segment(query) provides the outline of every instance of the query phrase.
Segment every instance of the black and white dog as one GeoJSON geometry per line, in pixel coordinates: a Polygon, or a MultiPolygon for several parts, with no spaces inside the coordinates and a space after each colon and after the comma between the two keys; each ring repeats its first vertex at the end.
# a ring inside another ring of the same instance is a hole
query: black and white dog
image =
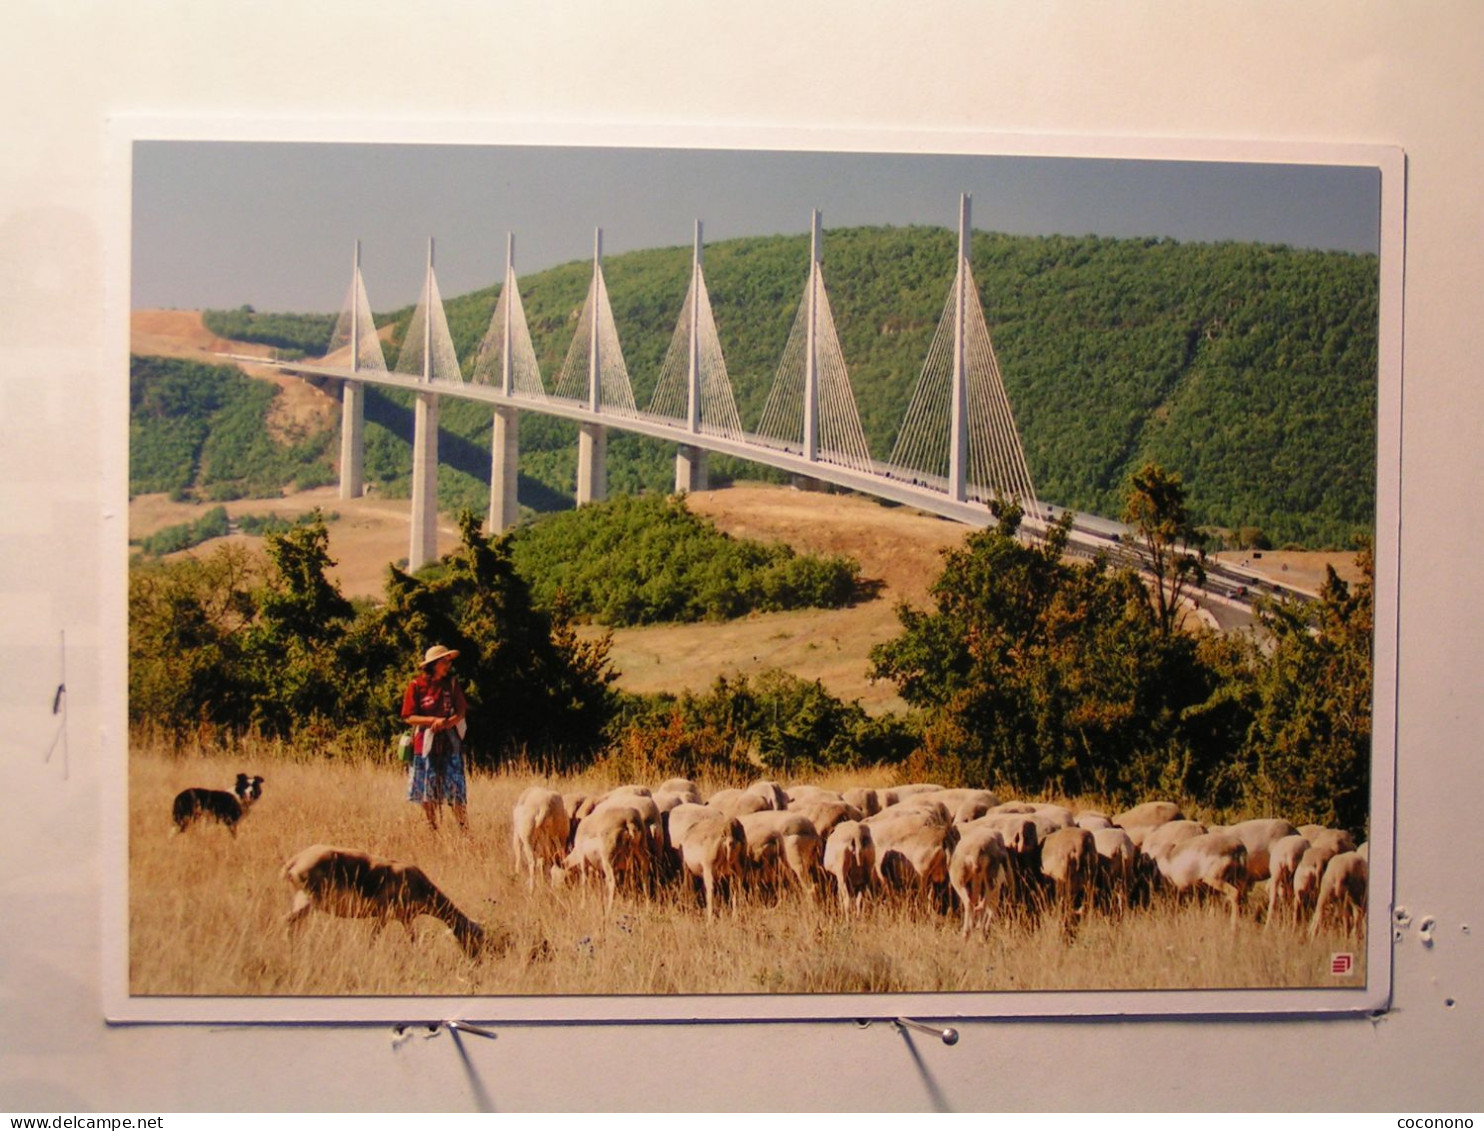
{"type": "Polygon", "coordinates": [[[236,825],[261,795],[263,778],[259,776],[250,777],[244,773],[238,773],[234,793],[200,788],[189,788],[178,794],[173,803],[173,818],[177,833],[186,831],[195,820],[209,815],[227,826],[234,836],[236,825]]]}

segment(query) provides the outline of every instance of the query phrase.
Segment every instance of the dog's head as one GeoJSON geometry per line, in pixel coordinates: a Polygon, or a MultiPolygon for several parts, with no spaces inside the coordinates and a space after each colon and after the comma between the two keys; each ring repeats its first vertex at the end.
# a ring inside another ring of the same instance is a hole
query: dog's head
{"type": "Polygon", "coordinates": [[[249,777],[246,773],[239,773],[236,780],[235,793],[239,800],[245,803],[253,802],[260,798],[264,779],[260,776],[249,777]]]}

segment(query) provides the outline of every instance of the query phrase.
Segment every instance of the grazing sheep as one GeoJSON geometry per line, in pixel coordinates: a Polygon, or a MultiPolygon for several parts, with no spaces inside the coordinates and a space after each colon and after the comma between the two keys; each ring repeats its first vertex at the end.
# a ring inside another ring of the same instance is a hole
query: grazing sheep
{"type": "Polygon", "coordinates": [[[948,870],[949,882],[959,901],[964,915],[962,933],[966,938],[976,922],[988,926],[993,917],[994,910],[990,903],[990,892],[996,893],[995,903],[1008,878],[1008,854],[999,831],[985,826],[979,826],[963,832],[949,859],[948,870]]]}
{"type": "Polygon", "coordinates": [[[315,907],[336,917],[373,919],[373,940],[391,918],[401,922],[409,937],[415,937],[411,921],[421,915],[431,915],[446,924],[467,956],[475,959],[487,942],[483,927],[467,918],[417,866],[379,859],[362,852],[316,844],[299,852],[284,864],[281,875],[297,889],[292,908],[285,920],[291,933],[315,907]]]}
{"type": "Polygon", "coordinates": [[[758,793],[750,793],[736,789],[724,789],[713,794],[706,804],[732,817],[740,818],[753,813],[770,810],[769,801],[758,793]]]}
{"type": "Polygon", "coordinates": [[[1002,812],[990,814],[959,826],[961,835],[966,835],[972,828],[988,828],[998,832],[1007,851],[1009,864],[1008,876],[1014,900],[1023,905],[1030,901],[1031,893],[1040,887],[1040,840],[1037,825],[1030,814],[1002,812]]]}
{"type": "Polygon", "coordinates": [[[1275,818],[1259,818],[1241,822],[1235,825],[1223,828],[1212,827],[1209,831],[1223,831],[1239,837],[1246,848],[1249,885],[1268,879],[1270,874],[1269,856],[1272,845],[1283,838],[1296,834],[1296,829],[1288,821],[1275,818]]]}
{"type": "Polygon", "coordinates": [[[1295,875],[1304,855],[1311,846],[1308,840],[1301,835],[1295,834],[1282,838],[1270,846],[1269,855],[1268,905],[1265,928],[1270,925],[1284,908],[1288,910],[1291,923],[1297,925],[1299,910],[1299,903],[1295,894],[1295,875]]]}
{"type": "Polygon", "coordinates": [[[701,803],[703,799],[697,784],[689,779],[683,778],[671,778],[662,783],[658,789],[653,792],[656,797],[662,794],[680,795],[683,800],[694,803],[701,803]]]}
{"type": "Polygon", "coordinates": [[[1161,875],[1178,892],[1183,893],[1202,887],[1227,895],[1231,905],[1231,921],[1234,929],[1247,888],[1246,849],[1240,838],[1228,833],[1204,833],[1175,844],[1155,858],[1161,875]]]}
{"type": "Polygon", "coordinates": [[[734,911],[736,904],[736,891],[741,881],[742,861],[746,851],[746,840],[742,826],[737,820],[712,811],[689,823],[676,844],[685,873],[701,880],[704,892],[707,922],[713,919],[716,884],[724,879],[728,882],[734,911]]]}
{"type": "Polygon", "coordinates": [[[1113,816],[1113,823],[1127,831],[1132,827],[1150,827],[1184,819],[1184,814],[1176,803],[1165,801],[1154,801],[1143,803],[1113,816]]]}
{"type": "Polygon", "coordinates": [[[534,890],[538,868],[544,874],[566,854],[570,829],[570,823],[561,794],[542,787],[532,786],[523,791],[514,807],[512,817],[512,846],[517,874],[524,866],[529,874],[528,889],[534,890]]]}
{"type": "Polygon", "coordinates": [[[872,887],[875,873],[875,847],[870,828],[860,820],[847,820],[837,823],[828,835],[823,851],[823,870],[836,881],[842,912],[849,912],[853,903],[858,913],[861,909],[865,893],[872,887]]]}
{"type": "Polygon", "coordinates": [[[769,780],[760,780],[752,783],[743,793],[760,797],[767,803],[767,808],[777,811],[785,811],[788,807],[788,795],[779,783],[769,780]]]}
{"type": "Polygon", "coordinates": [[[579,823],[571,850],[564,859],[550,869],[552,882],[558,886],[588,871],[601,873],[606,885],[606,907],[611,912],[620,880],[632,878],[640,882],[651,872],[652,838],[639,811],[628,806],[613,806],[591,814],[579,823]]]}
{"type": "Polygon", "coordinates": [[[1330,860],[1340,853],[1354,851],[1355,845],[1348,833],[1319,826],[1305,826],[1314,835],[1306,837],[1311,842],[1294,871],[1293,884],[1296,915],[1301,916],[1310,912],[1316,905],[1325,871],[1330,860]]]}
{"type": "Polygon", "coordinates": [[[1101,830],[1115,827],[1112,819],[1102,812],[1093,810],[1084,810],[1076,815],[1074,823],[1078,827],[1094,832],[1101,830]]]}
{"type": "Polygon", "coordinates": [[[878,880],[885,890],[915,888],[927,899],[948,882],[948,861],[961,833],[938,805],[938,813],[930,809],[904,810],[900,803],[864,822],[870,830],[876,851],[875,869],[878,880]]]}
{"type": "Polygon", "coordinates": [[[880,790],[857,787],[843,791],[842,800],[859,810],[868,817],[879,813],[884,806],[880,790]]]}
{"type": "Polygon", "coordinates": [[[820,838],[827,840],[834,827],[843,821],[860,821],[864,816],[861,811],[840,801],[819,800],[811,801],[791,802],[788,811],[797,813],[807,818],[813,824],[820,838]]]}
{"type": "Polygon", "coordinates": [[[821,867],[823,843],[812,823],[800,814],[783,811],[764,810],[739,817],[746,839],[747,857],[751,873],[763,886],[775,889],[785,867],[810,897],[814,898],[813,874],[821,867]]]}
{"type": "Polygon", "coordinates": [[[681,804],[670,810],[666,815],[666,823],[667,841],[672,850],[677,849],[679,842],[691,825],[710,816],[719,815],[720,811],[708,805],[687,802],[681,804]]]}
{"type": "Polygon", "coordinates": [[[1183,820],[1184,816],[1176,803],[1164,801],[1153,801],[1144,803],[1115,815],[1113,819],[1113,824],[1124,829],[1137,848],[1143,849],[1143,842],[1152,830],[1165,824],[1183,820]]]}
{"type": "Polygon", "coordinates": [[[1093,833],[1071,826],[1054,829],[1041,843],[1041,873],[1053,886],[1057,901],[1067,917],[1085,908],[1087,897],[1094,888],[1098,866],[1098,860],[1093,833]]]}
{"type": "Polygon", "coordinates": [[[1309,931],[1310,939],[1315,937],[1328,914],[1336,914],[1346,934],[1356,932],[1363,923],[1367,899],[1368,863],[1357,851],[1348,851],[1334,855],[1326,865],[1309,931]]]}
{"type": "Polygon", "coordinates": [[[796,804],[824,802],[844,803],[844,797],[840,792],[809,784],[795,784],[787,788],[785,792],[788,802],[788,808],[792,809],[796,804]]]}
{"type": "Polygon", "coordinates": [[[1125,830],[1111,826],[1089,830],[1098,859],[1099,889],[1120,916],[1127,912],[1132,892],[1134,873],[1139,854],[1125,830]]]}
{"type": "Polygon", "coordinates": [[[237,824],[261,795],[262,777],[238,773],[233,792],[192,787],[181,792],[173,799],[172,814],[176,833],[183,833],[198,819],[209,816],[226,826],[234,837],[237,824]]]}
{"type": "Polygon", "coordinates": [[[1209,830],[1199,822],[1181,819],[1168,822],[1146,830],[1141,843],[1135,836],[1133,830],[1121,825],[1139,848],[1142,855],[1156,863],[1186,840],[1207,834],[1209,830]]]}
{"type": "Polygon", "coordinates": [[[944,792],[945,787],[937,784],[923,783],[911,783],[904,785],[896,786],[892,791],[895,795],[895,804],[905,800],[923,793],[932,794],[944,792]]]}
{"type": "Polygon", "coordinates": [[[652,890],[655,878],[654,867],[662,859],[666,841],[666,823],[662,812],[652,795],[642,787],[621,787],[602,797],[586,818],[611,809],[632,809],[638,813],[651,841],[650,851],[645,862],[641,865],[636,861],[636,877],[643,881],[647,890],[652,890]]]}

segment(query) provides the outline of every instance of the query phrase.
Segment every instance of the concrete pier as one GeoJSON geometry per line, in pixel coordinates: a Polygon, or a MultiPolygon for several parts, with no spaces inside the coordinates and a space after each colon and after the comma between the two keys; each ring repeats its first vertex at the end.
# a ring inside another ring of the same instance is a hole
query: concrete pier
{"type": "Polygon", "coordinates": [[[411,535],[408,562],[408,571],[414,571],[438,558],[437,535],[438,403],[437,393],[417,393],[414,411],[414,436],[412,456],[411,517],[411,535]]]}

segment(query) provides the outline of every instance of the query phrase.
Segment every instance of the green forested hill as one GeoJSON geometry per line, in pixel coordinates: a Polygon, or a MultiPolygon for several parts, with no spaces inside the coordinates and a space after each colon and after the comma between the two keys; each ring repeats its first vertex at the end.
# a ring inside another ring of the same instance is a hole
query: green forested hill
{"type": "MultiPolygon", "coordinates": [[[[1046,501],[1116,517],[1128,473],[1152,459],[1183,476],[1195,520],[1209,528],[1259,528],[1272,542],[1341,547],[1373,523],[1378,267],[1375,257],[1246,244],[1185,244],[1164,240],[1008,236],[977,233],[972,267],[1038,493],[1046,501]]],[[[861,228],[826,233],[823,273],[868,442],[878,459],[888,456],[952,282],[955,235],[939,228],[861,228]]],[[[804,235],[727,241],[706,248],[706,278],[743,426],[757,424],[802,293],[809,260],[804,235]]],[[[681,246],[608,257],[603,268],[637,402],[647,404],[685,296],[691,249],[681,246]]],[[[551,388],[573,335],[592,267],[577,262],[521,279],[521,291],[544,379],[551,388]]],[[[482,507],[488,477],[489,409],[448,399],[442,407],[443,505],[482,507]]],[[[564,504],[575,477],[575,431],[563,422],[526,413],[522,419],[522,501],[544,510],[564,504]]],[[[391,392],[370,391],[367,471],[395,491],[408,474],[409,403],[391,392]]],[[[615,433],[610,442],[610,490],[668,489],[673,481],[672,453],[659,443],[615,433]]],[[[494,309],[498,287],[446,301],[450,327],[467,371],[494,309]]],[[[405,329],[411,311],[401,311],[394,339],[405,329]]],[[[717,460],[713,474],[737,470],[717,460]]]]}

